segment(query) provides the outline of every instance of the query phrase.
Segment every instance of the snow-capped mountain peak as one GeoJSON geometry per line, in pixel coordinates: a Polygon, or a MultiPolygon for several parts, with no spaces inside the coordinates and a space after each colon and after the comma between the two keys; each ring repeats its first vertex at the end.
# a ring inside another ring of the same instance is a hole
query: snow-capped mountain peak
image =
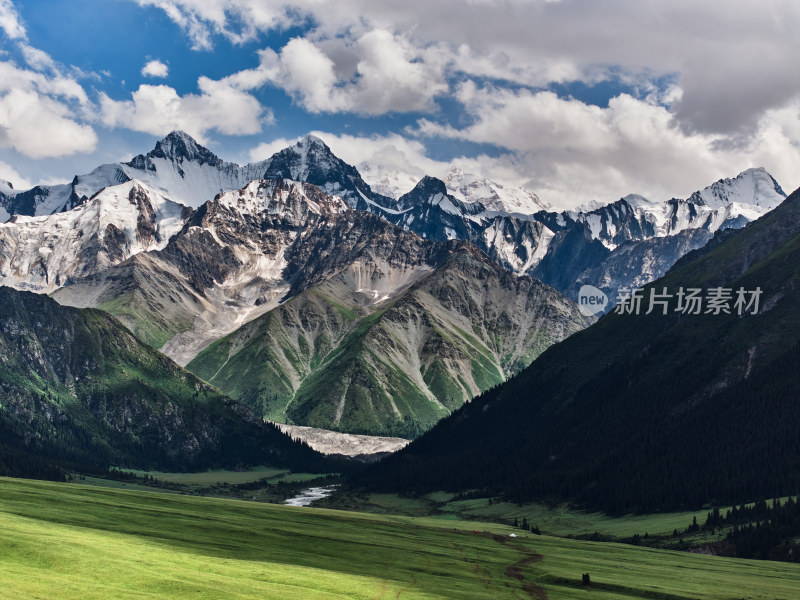
{"type": "Polygon", "coordinates": [[[310,134],[303,137],[293,146],[283,150],[277,154],[286,158],[292,156],[289,169],[293,180],[306,180],[311,169],[317,168],[321,170],[335,170],[338,166],[339,159],[333,155],[328,146],[317,137],[310,134]]]}
{"type": "Polygon", "coordinates": [[[726,178],[718,181],[691,196],[688,201],[714,209],[728,206],[733,203],[750,205],[767,210],[772,210],[785,199],[786,195],[772,176],[763,168],[752,168],[744,171],[732,179],[726,178]]]}
{"type": "Polygon", "coordinates": [[[172,235],[179,231],[189,213],[185,207],[171,201],[158,192],[139,182],[131,180],[114,186],[106,187],[86,202],[71,210],[44,216],[15,216],[10,222],[0,225],[0,284],[42,292],[50,292],[66,283],[71,279],[96,272],[101,269],[118,263],[137,253],[164,248],[172,235]]]}
{"type": "Polygon", "coordinates": [[[424,176],[410,192],[400,197],[396,203],[402,213],[413,211],[408,216],[428,210],[428,207],[437,207],[446,213],[463,218],[471,217],[485,212],[485,207],[478,201],[468,202],[462,201],[451,194],[444,181],[430,176],[424,176]]]}
{"type": "Polygon", "coordinates": [[[199,144],[189,135],[182,131],[177,130],[171,132],[163,139],[156,143],[155,148],[146,155],[150,158],[160,158],[182,162],[187,160],[196,162],[200,164],[208,164],[212,166],[220,166],[224,162],[212,152],[199,144]]]}
{"type": "Polygon", "coordinates": [[[522,215],[531,215],[542,210],[547,210],[551,207],[539,199],[537,195],[524,189],[508,187],[478,175],[466,173],[455,166],[451,166],[444,180],[451,195],[465,202],[480,202],[490,211],[502,213],[522,215]]]}
{"type": "Polygon", "coordinates": [[[173,131],[163,139],[157,142],[154,149],[144,155],[139,155],[120,166],[130,178],[140,180],[161,193],[179,203],[196,208],[220,193],[239,189],[251,181],[263,178],[269,161],[242,166],[222,160],[209,150],[196,142],[191,136],[181,131],[173,131]]]}
{"type": "Polygon", "coordinates": [[[240,190],[220,194],[215,200],[217,204],[239,212],[255,216],[265,213],[282,217],[311,213],[324,216],[330,216],[344,213],[351,209],[340,197],[327,195],[314,185],[283,179],[254,180],[240,190]]]}
{"type": "Polygon", "coordinates": [[[419,191],[423,191],[429,194],[447,194],[448,190],[445,182],[437,178],[426,175],[420,179],[415,188],[419,191]]]}
{"type": "Polygon", "coordinates": [[[299,139],[297,144],[299,147],[308,148],[316,146],[323,148],[328,151],[330,150],[323,140],[318,137],[312,134],[308,134],[299,139]]]}
{"type": "Polygon", "coordinates": [[[573,219],[584,222],[589,228],[592,239],[600,240],[606,247],[612,250],[625,241],[670,236],[689,229],[703,229],[712,234],[720,229],[741,226],[748,221],[755,220],[781,203],[785,198],[784,192],[768,172],[762,168],[747,169],[734,178],[720,180],[702,190],[695,192],[686,200],[674,199],[663,202],[656,202],[635,194],[629,195],[614,203],[585,212],[566,213],[573,219]]]}
{"type": "Polygon", "coordinates": [[[328,194],[339,196],[351,207],[360,210],[370,210],[370,207],[393,208],[392,199],[373,192],[370,186],[364,181],[356,168],[337,157],[323,141],[312,135],[306,135],[295,144],[276,153],[267,161],[268,165],[263,177],[271,179],[289,179],[313,184],[328,194]]]}

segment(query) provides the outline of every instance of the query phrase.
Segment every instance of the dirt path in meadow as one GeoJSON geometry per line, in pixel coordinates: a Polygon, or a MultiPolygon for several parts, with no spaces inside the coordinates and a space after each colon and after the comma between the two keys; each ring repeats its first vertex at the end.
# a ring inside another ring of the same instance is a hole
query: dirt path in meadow
{"type": "Polygon", "coordinates": [[[502,544],[507,545],[520,552],[524,555],[522,559],[507,567],[505,571],[506,575],[521,582],[523,591],[531,598],[538,600],[549,600],[544,588],[526,579],[523,573],[523,569],[528,565],[540,562],[543,558],[543,556],[530,550],[519,544],[511,543],[511,538],[501,535],[495,534],[491,537],[496,541],[502,544]]]}

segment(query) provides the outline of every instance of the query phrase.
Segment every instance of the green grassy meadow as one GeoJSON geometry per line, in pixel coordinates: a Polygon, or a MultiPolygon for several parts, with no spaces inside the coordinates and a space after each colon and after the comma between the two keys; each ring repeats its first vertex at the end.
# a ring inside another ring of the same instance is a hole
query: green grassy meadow
{"type": "Polygon", "coordinates": [[[500,524],[356,513],[27,480],[0,479],[0,597],[29,599],[188,598],[374,599],[455,598],[461,599],[534,598],[568,599],[677,598],[770,600],[800,598],[800,565],[740,560],[526,534],[500,524]],[[588,571],[593,584],[584,588],[579,577],[588,571]],[[511,531],[522,535],[510,539],[511,531]]]}
{"type": "Polygon", "coordinates": [[[69,481],[73,484],[127,490],[174,493],[207,497],[245,500],[281,504],[288,498],[296,496],[302,489],[312,486],[322,486],[338,483],[338,475],[327,473],[318,473],[296,472],[286,468],[266,466],[255,466],[247,469],[233,470],[216,469],[198,472],[174,472],[150,471],[135,469],[118,469],[117,476],[108,478],[97,477],[74,473],[69,481]],[[127,479],[123,475],[132,475],[134,479],[127,479]]]}
{"type": "Polygon", "coordinates": [[[511,524],[517,518],[520,523],[524,517],[533,525],[538,526],[543,533],[561,537],[588,535],[596,532],[600,535],[621,538],[647,533],[659,536],[670,535],[675,528],[682,532],[691,524],[694,516],[702,524],[705,520],[709,510],[646,514],[634,514],[621,517],[610,516],[600,512],[590,512],[562,504],[551,506],[539,503],[521,504],[497,501],[490,502],[489,498],[458,500],[453,493],[434,492],[416,497],[408,497],[386,493],[373,493],[361,498],[346,497],[340,498],[335,496],[324,504],[332,507],[378,514],[392,514],[418,517],[431,516],[442,519],[454,519],[511,524]]]}
{"type": "Polygon", "coordinates": [[[263,466],[240,471],[214,470],[202,472],[174,473],[125,469],[125,471],[139,476],[148,475],[160,481],[191,486],[206,486],[218,484],[229,484],[233,485],[265,480],[272,482],[285,481],[301,481],[321,476],[313,474],[292,474],[290,470],[263,466]]]}

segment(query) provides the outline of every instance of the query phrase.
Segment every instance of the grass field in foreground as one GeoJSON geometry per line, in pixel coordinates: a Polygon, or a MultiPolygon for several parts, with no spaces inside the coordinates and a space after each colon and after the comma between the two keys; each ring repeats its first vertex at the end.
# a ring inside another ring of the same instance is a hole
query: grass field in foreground
{"type": "Polygon", "coordinates": [[[0,479],[0,595],[4,598],[92,599],[97,598],[244,598],[319,599],[350,598],[376,599],[451,598],[466,599],[537,598],[542,586],[550,599],[677,598],[778,600],[800,598],[800,565],[736,560],[532,535],[509,539],[510,527],[423,518],[372,515],[33,481],[0,479]],[[580,574],[591,574],[592,587],[581,587],[580,574]]]}

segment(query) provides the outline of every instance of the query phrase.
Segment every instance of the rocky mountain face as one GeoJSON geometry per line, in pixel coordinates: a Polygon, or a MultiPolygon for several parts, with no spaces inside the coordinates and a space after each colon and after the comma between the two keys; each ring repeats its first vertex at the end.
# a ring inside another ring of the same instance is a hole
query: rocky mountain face
{"type": "Polygon", "coordinates": [[[271,419],[348,431],[415,435],[483,389],[496,384],[531,361],[545,346],[587,325],[575,306],[549,287],[507,272],[464,242],[434,243],[401,229],[374,214],[353,210],[340,197],[327,195],[315,186],[286,180],[258,180],[236,192],[223,193],[197,209],[162,249],[137,253],[125,261],[56,290],[53,295],[61,304],[100,307],[114,314],[137,335],[183,365],[194,359],[192,369],[271,419]],[[254,349],[249,347],[235,360],[227,355],[219,365],[214,362],[229,343],[241,350],[243,338],[273,349],[246,368],[252,378],[234,374],[254,349]],[[377,334],[393,322],[399,338],[391,355],[386,356],[386,341],[377,334]],[[279,344],[283,337],[270,327],[291,330],[291,345],[279,344]],[[444,279],[436,294],[425,289],[444,279]],[[206,353],[194,357],[221,337],[206,353]]]}
{"type": "Polygon", "coordinates": [[[341,198],[325,194],[313,185],[283,180],[258,180],[237,192],[223,194],[198,209],[162,251],[138,254],[126,262],[56,291],[53,297],[68,305],[99,306],[115,314],[134,331],[183,365],[213,341],[280,304],[284,300],[348,266],[359,265],[362,288],[390,294],[427,266],[441,249],[395,227],[376,216],[351,210],[341,198]]]}
{"type": "Polygon", "coordinates": [[[329,217],[348,209],[341,199],[326,196],[312,186],[292,182],[258,180],[239,191],[222,194],[193,213],[167,245],[160,251],[137,254],[114,268],[101,271],[56,291],[54,297],[64,304],[84,307],[97,306],[115,314],[142,339],[185,363],[205,345],[277,305],[291,288],[283,273],[289,264],[286,251],[296,240],[327,221],[329,217]],[[162,347],[178,335],[170,347],[162,347]]]}
{"type": "Polygon", "coordinates": [[[229,399],[164,356],[143,344],[105,312],[64,307],[47,297],[0,286],[0,473],[29,476],[57,476],[60,469],[104,470],[110,465],[169,470],[264,464],[283,464],[307,467],[321,458],[257,419],[249,409],[229,399]]]}
{"type": "Polygon", "coordinates": [[[527,365],[549,345],[586,326],[590,322],[579,313],[576,306],[548,286],[526,277],[517,277],[504,270],[471,245],[452,242],[412,277],[402,277],[402,285],[387,285],[382,279],[397,277],[385,268],[379,280],[366,281],[364,264],[358,261],[211,345],[186,367],[263,414],[267,418],[350,432],[414,437],[479,393],[498,384],[527,365]]]}
{"type": "Polygon", "coordinates": [[[698,508],[707,503],[719,506],[782,494],[800,485],[800,454],[797,443],[800,409],[796,399],[800,393],[800,319],[800,189],[771,212],[740,230],[720,230],[709,244],[684,256],[664,277],[645,286],[640,309],[605,315],[595,324],[546,350],[533,364],[510,381],[478,397],[373,471],[365,483],[375,489],[430,490],[484,490],[488,496],[503,494],[518,502],[534,500],[569,501],[618,514],[698,508]],[[697,311],[681,305],[680,292],[698,288],[702,303],[697,311]],[[666,298],[667,304],[648,311],[652,297],[666,298]]]}
{"type": "Polygon", "coordinates": [[[733,180],[723,180],[683,200],[655,203],[633,195],[610,205],[581,212],[550,212],[534,195],[451,169],[446,181],[423,176],[409,193],[393,198],[374,192],[355,168],[336,157],[322,141],[310,135],[265,161],[242,166],[224,161],[183,133],[173,131],[149,152],[124,163],[103,166],[65,186],[18,192],[9,184],[0,184],[0,202],[12,216],[0,228],[0,284],[50,293],[64,305],[101,308],[115,315],[144,341],[184,365],[225,336],[239,335],[226,352],[204,355],[202,374],[269,417],[354,430],[415,434],[469,398],[525,366],[547,343],[560,339],[585,323],[562,315],[571,313],[561,296],[548,296],[548,306],[560,307],[557,315],[531,300],[530,274],[574,299],[581,284],[590,283],[606,291],[614,304],[618,289],[645,284],[661,274],[685,253],[706,243],[719,229],[738,227],[775,207],[784,194],[764,170],[749,170],[733,180]],[[214,356],[233,358],[251,321],[272,361],[249,386],[224,387],[230,372],[214,356]],[[478,283],[456,273],[452,255],[468,256],[478,283]],[[422,290],[449,274],[448,298],[422,290]],[[502,336],[486,327],[501,313],[508,322],[502,336]],[[516,318],[520,303],[537,308],[532,320],[516,318]],[[414,406],[393,406],[392,393],[414,397],[414,406]],[[482,250],[502,271],[492,271],[466,242],[482,250]],[[292,350],[279,342],[278,326],[291,333],[292,350]],[[488,280],[499,292],[491,299],[480,290],[488,280]],[[391,325],[402,305],[406,326],[391,325]],[[347,390],[332,384],[334,375],[349,382],[347,390]],[[436,362],[435,347],[453,360],[436,362]],[[387,329],[396,332],[394,343],[382,337],[387,329]],[[416,430],[407,416],[414,413],[421,424],[416,430]],[[503,345],[513,338],[520,345],[512,351],[503,345]],[[336,300],[336,311],[319,297],[336,300]],[[381,397],[372,408],[366,398],[381,397]],[[320,389],[330,393],[316,402],[320,389]],[[544,331],[541,340],[529,332],[544,331]]]}
{"type": "Polygon", "coordinates": [[[164,248],[171,236],[179,231],[191,210],[168,199],[145,185],[135,181],[127,182],[106,188],[72,210],[36,217],[14,216],[11,221],[0,225],[0,284],[40,292],[50,292],[75,280],[117,264],[137,253],[164,248]]]}

